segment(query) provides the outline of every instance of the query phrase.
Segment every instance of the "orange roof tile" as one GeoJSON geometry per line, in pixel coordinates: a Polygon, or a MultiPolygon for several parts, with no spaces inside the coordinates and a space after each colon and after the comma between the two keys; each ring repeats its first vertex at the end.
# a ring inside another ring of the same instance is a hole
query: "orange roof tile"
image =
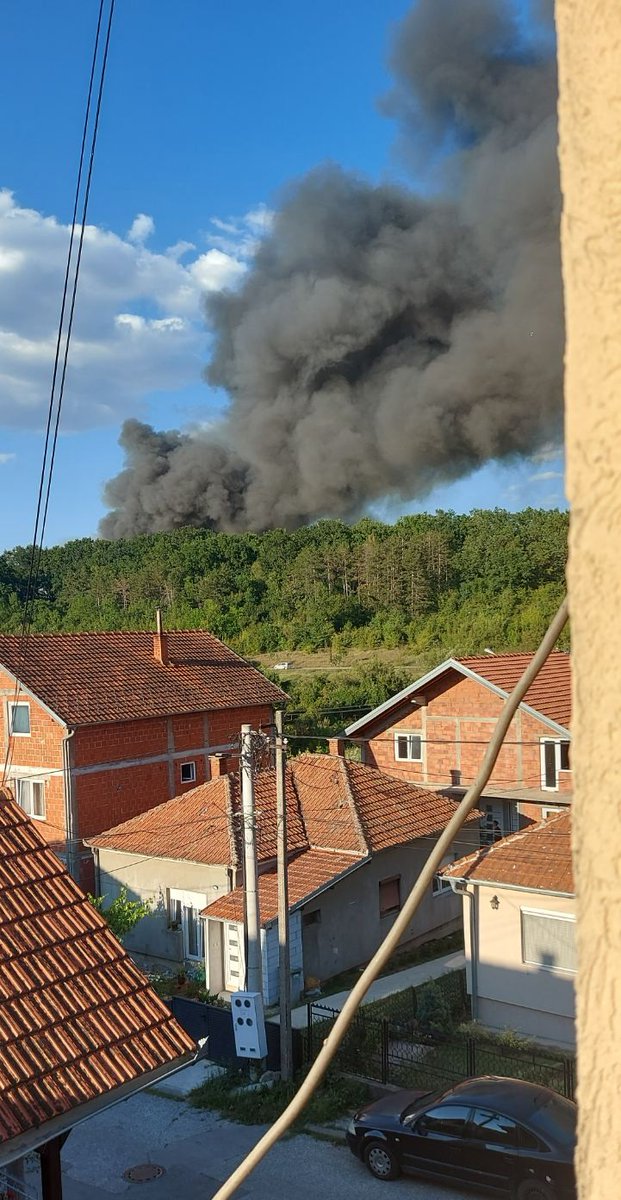
{"type": "Polygon", "coordinates": [[[149,984],[23,811],[3,793],[0,797],[0,1143],[34,1131],[51,1119],[70,1115],[72,1111],[154,1071],[192,1056],[195,1047],[149,984]]]}
{"type": "MultiPolygon", "coordinates": [[[[203,784],[100,834],[86,840],[86,844],[102,849],[110,849],[148,856],[183,860],[215,865],[236,866],[243,860],[241,840],[241,799],[238,775],[229,774],[203,784]]],[[[257,817],[257,853],[259,861],[276,858],[276,809],[275,770],[269,769],[258,773],[255,782],[255,806],[257,817]]],[[[293,851],[304,848],[308,845],[292,778],[288,775],[286,785],[289,849],[293,851]]]]}
{"type": "MultiPolygon", "coordinates": [[[[307,754],[291,759],[286,776],[288,851],[292,852],[310,848],[365,856],[422,837],[431,837],[441,831],[455,811],[456,803],[442,795],[339,756],[307,754]]],[[[178,859],[216,865],[239,865],[243,859],[241,840],[241,804],[238,775],[229,774],[199,786],[86,841],[89,846],[155,857],[178,859]]],[[[276,789],[274,768],[259,771],[255,780],[255,798],[258,860],[264,862],[276,857],[276,789]]],[[[477,810],[469,821],[478,821],[481,815],[477,810]]]]}
{"type": "MultiPolygon", "coordinates": [[[[309,849],[290,861],[288,868],[289,908],[293,909],[322,888],[344,874],[354,869],[366,860],[360,855],[338,853],[309,849]]],[[[273,869],[259,875],[258,882],[260,919],[262,926],[275,919],[278,912],[277,872],[273,869]]],[[[244,921],[244,889],[238,888],[212,902],[203,912],[204,916],[239,922],[244,921]]]]}
{"type": "MultiPolygon", "coordinates": [[[[526,694],[524,701],[538,712],[566,728],[571,724],[571,660],[569,654],[561,651],[553,651],[526,694]]],[[[495,655],[471,656],[458,659],[461,663],[507,693],[511,691],[533,658],[533,653],[507,653],[495,655]]]]}
{"type": "Polygon", "coordinates": [[[571,813],[567,812],[503,838],[491,846],[465,857],[442,869],[441,874],[486,883],[570,894],[574,893],[571,841],[571,813]]]}
{"type": "Polygon", "coordinates": [[[148,632],[106,632],[29,635],[24,649],[19,635],[0,635],[0,662],[53,712],[69,725],[74,726],[275,703],[286,700],[286,694],[211,634],[200,630],[166,632],[170,664],[164,667],[153,655],[153,634],[148,632]]]}
{"type": "MultiPolygon", "coordinates": [[[[444,829],[456,810],[456,804],[441,794],[422,788],[412,783],[389,776],[378,770],[347,760],[346,768],[355,806],[370,850],[375,852],[422,837],[431,837],[444,829]]],[[[480,820],[481,814],[476,810],[468,819],[468,824],[480,820]]]]}

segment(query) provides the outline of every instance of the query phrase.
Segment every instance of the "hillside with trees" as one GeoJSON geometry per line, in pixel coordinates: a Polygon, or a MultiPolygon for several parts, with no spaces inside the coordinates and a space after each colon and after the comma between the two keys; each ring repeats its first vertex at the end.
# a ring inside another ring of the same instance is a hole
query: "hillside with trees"
{"type": "MultiPolygon", "coordinates": [[[[67,631],[154,628],[155,608],[161,606],[167,628],[208,628],[247,658],[268,655],[276,662],[292,651],[323,652],[332,666],[330,673],[308,670],[283,679],[292,701],[288,728],[297,749],[313,744],[312,735],[334,732],[389,696],[415,676],[448,655],[480,652],[488,645],[497,651],[534,649],[564,593],[568,513],[530,509],[518,513],[478,510],[466,515],[443,512],[402,517],[392,526],[366,517],[353,526],[327,520],[290,532],[276,530],[258,534],[225,534],[192,528],[116,541],[83,539],[42,550],[32,611],[32,631],[67,631]],[[363,652],[367,663],[350,665],[363,652]]],[[[20,632],[31,558],[29,548],[19,547],[0,555],[0,628],[5,632],[20,632]]]]}
{"type": "MultiPolygon", "coordinates": [[[[312,651],[329,646],[335,659],[350,647],[375,648],[408,645],[416,652],[475,652],[490,644],[497,650],[533,648],[563,593],[568,521],[566,512],[529,509],[518,513],[478,510],[466,515],[444,512],[403,517],[391,526],[366,517],[353,526],[327,520],[290,532],[275,530],[259,534],[226,534],[191,528],[115,541],[81,539],[43,550],[32,611],[33,631],[63,631],[154,628],[154,607],[162,606],[168,628],[208,628],[246,656],[297,648],[312,651]]],[[[30,550],[21,546],[0,555],[0,629],[17,633],[28,582],[30,550]]]]}

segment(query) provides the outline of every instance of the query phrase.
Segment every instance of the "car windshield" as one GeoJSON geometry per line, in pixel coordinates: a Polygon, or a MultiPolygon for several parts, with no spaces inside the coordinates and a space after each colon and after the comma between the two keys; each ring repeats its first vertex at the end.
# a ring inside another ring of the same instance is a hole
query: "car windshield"
{"type": "Polygon", "coordinates": [[[408,1105],[401,1113],[401,1120],[405,1121],[412,1118],[420,1108],[434,1102],[445,1094],[445,1089],[440,1089],[422,1095],[408,1105]]]}
{"type": "Polygon", "coordinates": [[[571,1143],[575,1141],[577,1112],[575,1104],[559,1095],[550,1098],[542,1105],[534,1109],[530,1117],[529,1123],[534,1130],[548,1137],[566,1143],[571,1143]]]}

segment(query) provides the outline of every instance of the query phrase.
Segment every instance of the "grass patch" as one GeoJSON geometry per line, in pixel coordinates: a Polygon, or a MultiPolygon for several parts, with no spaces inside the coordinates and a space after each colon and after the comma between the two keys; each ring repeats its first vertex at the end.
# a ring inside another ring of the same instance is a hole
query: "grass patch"
{"type": "MultiPolygon", "coordinates": [[[[395,952],[382,972],[381,978],[397,973],[410,967],[426,963],[448,954],[464,951],[464,937],[463,930],[459,930],[443,938],[434,940],[415,948],[399,950],[395,952]]],[[[318,1002],[331,995],[351,990],[363,971],[366,964],[343,972],[324,982],[320,993],[315,998],[318,1002]]]]}
{"type": "MultiPolygon", "coordinates": [[[[250,1082],[247,1073],[232,1072],[207,1081],[189,1094],[188,1101],[193,1107],[215,1110],[222,1116],[242,1124],[272,1124],[284,1110],[297,1090],[300,1080],[289,1082],[277,1081],[272,1085],[245,1092],[235,1090],[250,1082]]],[[[293,1127],[299,1131],[309,1124],[324,1125],[346,1113],[352,1112],[368,1099],[368,1089],[365,1084],[334,1074],[326,1077],[293,1127]]]]}

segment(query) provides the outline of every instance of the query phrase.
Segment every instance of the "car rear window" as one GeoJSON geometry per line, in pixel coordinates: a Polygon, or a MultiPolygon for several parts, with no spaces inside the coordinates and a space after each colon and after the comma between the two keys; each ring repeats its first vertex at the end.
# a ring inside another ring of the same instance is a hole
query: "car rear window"
{"type": "Polygon", "coordinates": [[[559,1095],[550,1098],[542,1105],[534,1109],[530,1117],[529,1122],[533,1129],[546,1137],[566,1143],[574,1143],[576,1135],[576,1128],[577,1112],[575,1104],[559,1095]]]}

